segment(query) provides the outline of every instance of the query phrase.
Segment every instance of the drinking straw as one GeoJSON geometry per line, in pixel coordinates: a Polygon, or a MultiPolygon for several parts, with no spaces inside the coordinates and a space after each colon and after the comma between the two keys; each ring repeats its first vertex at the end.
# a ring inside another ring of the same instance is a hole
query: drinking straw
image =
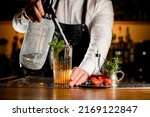
{"type": "Polygon", "coordinates": [[[67,40],[65,35],[64,34],[62,29],[58,21],[53,9],[51,5],[49,5],[50,12],[52,15],[52,19],[54,20],[58,27],[60,31],[60,33],[61,33],[66,44],[70,47],[70,46],[67,40]]]}
{"type": "Polygon", "coordinates": [[[63,38],[68,46],[69,46],[69,44],[66,38],[60,25],[57,19],[58,18],[54,18],[55,21],[59,29],[61,34],[62,34],[63,38]]]}

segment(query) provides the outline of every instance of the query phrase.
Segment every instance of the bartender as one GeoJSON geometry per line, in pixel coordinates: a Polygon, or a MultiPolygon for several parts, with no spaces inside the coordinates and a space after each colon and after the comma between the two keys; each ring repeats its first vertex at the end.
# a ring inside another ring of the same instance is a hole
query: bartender
{"type": "MultiPolygon", "coordinates": [[[[71,75],[71,80],[69,84],[71,87],[80,85],[86,81],[89,76],[89,75],[97,73],[103,64],[105,59],[107,56],[109,48],[111,43],[112,35],[112,30],[114,18],[114,15],[113,8],[111,0],[50,0],[51,5],[54,10],[58,20],[60,23],[64,33],[70,43],[73,47],[73,67],[71,75]],[[98,65],[98,59],[96,55],[97,53],[101,56],[99,61],[100,65],[98,65]]],[[[14,29],[18,32],[24,33],[26,32],[29,21],[36,22],[41,22],[43,17],[45,14],[44,8],[43,7],[42,0],[30,0],[30,1],[27,5],[27,6],[17,13],[16,14],[13,19],[13,25],[14,29]]]]}

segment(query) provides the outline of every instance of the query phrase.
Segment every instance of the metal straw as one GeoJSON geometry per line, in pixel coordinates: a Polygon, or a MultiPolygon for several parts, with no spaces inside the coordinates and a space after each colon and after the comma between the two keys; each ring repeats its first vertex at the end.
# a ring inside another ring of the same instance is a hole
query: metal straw
{"type": "Polygon", "coordinates": [[[54,18],[55,21],[60,31],[60,32],[62,35],[67,45],[69,46],[69,44],[66,38],[60,25],[57,19],[58,18],[54,18]]]}
{"type": "Polygon", "coordinates": [[[67,40],[65,35],[64,34],[62,29],[58,21],[53,9],[51,5],[49,5],[50,13],[51,15],[52,13],[52,19],[54,20],[58,27],[60,31],[60,33],[61,33],[66,44],[70,47],[70,46],[67,40]]]}

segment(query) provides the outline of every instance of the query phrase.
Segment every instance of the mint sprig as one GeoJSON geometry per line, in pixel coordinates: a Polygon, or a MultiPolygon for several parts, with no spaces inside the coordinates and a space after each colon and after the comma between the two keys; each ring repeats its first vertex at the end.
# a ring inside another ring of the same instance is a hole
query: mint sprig
{"type": "Polygon", "coordinates": [[[61,40],[59,41],[57,36],[54,36],[54,40],[53,41],[48,43],[48,44],[54,48],[54,59],[58,58],[59,53],[63,50],[65,44],[64,40],[61,40]]]}

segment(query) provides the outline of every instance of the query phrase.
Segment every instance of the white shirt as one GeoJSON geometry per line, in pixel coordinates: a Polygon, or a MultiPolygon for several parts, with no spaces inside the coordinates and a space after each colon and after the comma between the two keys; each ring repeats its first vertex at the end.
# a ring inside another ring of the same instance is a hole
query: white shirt
{"type": "MultiPolygon", "coordinates": [[[[88,0],[87,7],[86,18],[85,22],[88,28],[90,34],[90,38],[91,38],[90,44],[84,58],[79,67],[83,69],[89,73],[89,74],[93,74],[94,73],[99,72],[98,63],[98,58],[94,56],[97,52],[98,51],[101,55],[100,64],[100,68],[103,64],[105,59],[106,59],[109,48],[111,43],[112,35],[112,31],[114,19],[114,15],[113,8],[111,0],[88,0]]],[[[58,21],[63,23],[70,24],[81,24],[81,19],[83,4],[84,0],[60,0],[57,10],[56,15],[58,19],[58,21]]],[[[21,33],[25,33],[27,28],[27,26],[29,21],[23,17],[23,15],[20,16],[20,13],[17,13],[14,17],[12,23],[15,30],[21,33]]],[[[53,0],[55,4],[55,2],[58,0],[53,0]]]]}

